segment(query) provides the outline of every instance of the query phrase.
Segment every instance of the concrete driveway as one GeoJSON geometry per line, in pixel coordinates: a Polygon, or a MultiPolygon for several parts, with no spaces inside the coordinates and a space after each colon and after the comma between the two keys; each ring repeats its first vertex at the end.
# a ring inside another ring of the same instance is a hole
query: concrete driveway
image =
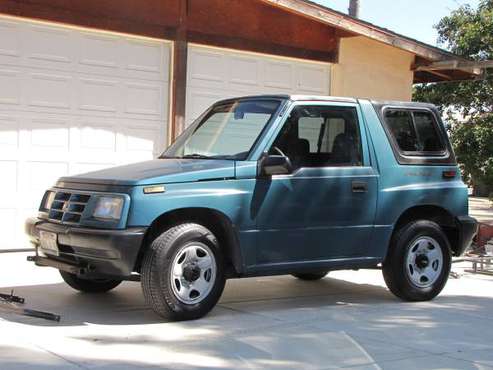
{"type": "Polygon", "coordinates": [[[444,292],[434,302],[418,303],[403,303],[394,298],[385,288],[379,271],[335,272],[319,282],[303,282],[290,277],[257,278],[229,281],[220,303],[207,318],[192,322],[170,323],[162,322],[145,304],[138,283],[126,283],[109,294],[91,295],[76,293],[62,283],[56,271],[49,269],[35,268],[24,262],[25,254],[5,254],[0,256],[0,291],[7,292],[14,286],[16,293],[27,298],[29,307],[62,314],[62,322],[56,323],[0,312],[0,369],[158,369],[332,369],[336,368],[371,369],[493,369],[493,326],[491,320],[493,309],[493,278],[465,274],[461,278],[450,280],[444,292]]]}

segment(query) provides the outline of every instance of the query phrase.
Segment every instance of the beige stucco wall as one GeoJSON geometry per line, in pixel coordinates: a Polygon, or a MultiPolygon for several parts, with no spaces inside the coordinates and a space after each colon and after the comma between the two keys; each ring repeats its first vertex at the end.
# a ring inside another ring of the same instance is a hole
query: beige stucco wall
{"type": "Polygon", "coordinates": [[[412,92],[413,74],[411,70],[411,66],[414,60],[414,55],[405,51],[372,40],[364,37],[341,38],[339,53],[339,64],[333,64],[331,82],[331,95],[392,100],[411,100],[412,92]]]}

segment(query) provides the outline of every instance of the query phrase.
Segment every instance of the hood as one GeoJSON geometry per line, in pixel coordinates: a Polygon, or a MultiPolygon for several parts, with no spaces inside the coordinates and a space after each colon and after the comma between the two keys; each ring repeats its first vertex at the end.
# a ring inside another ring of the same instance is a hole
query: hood
{"type": "Polygon", "coordinates": [[[203,181],[222,178],[233,178],[235,175],[235,162],[230,160],[196,159],[157,159],[149,161],[114,167],[106,169],[68,177],[63,177],[58,180],[61,182],[96,184],[117,185],[130,186],[203,181]]]}

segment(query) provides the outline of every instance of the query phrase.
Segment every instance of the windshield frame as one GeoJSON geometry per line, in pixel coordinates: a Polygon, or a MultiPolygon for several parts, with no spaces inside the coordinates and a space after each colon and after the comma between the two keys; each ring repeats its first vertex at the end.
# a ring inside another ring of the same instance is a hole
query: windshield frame
{"type": "Polygon", "coordinates": [[[231,160],[238,161],[249,160],[251,155],[254,151],[261,139],[272,124],[279,116],[289,99],[277,96],[253,96],[251,97],[246,97],[234,98],[218,101],[212,105],[203,113],[187,128],[176,138],[176,140],[157,158],[162,159],[172,158],[181,159],[200,159],[223,160],[231,160]],[[264,100],[274,101],[278,101],[279,105],[270,118],[264,125],[249,149],[246,155],[242,158],[235,158],[227,155],[196,158],[192,156],[177,156],[173,154],[178,148],[185,144],[189,137],[195,133],[206,121],[213,109],[219,106],[227,104],[235,104],[240,102],[255,101],[266,101],[264,100]]]}

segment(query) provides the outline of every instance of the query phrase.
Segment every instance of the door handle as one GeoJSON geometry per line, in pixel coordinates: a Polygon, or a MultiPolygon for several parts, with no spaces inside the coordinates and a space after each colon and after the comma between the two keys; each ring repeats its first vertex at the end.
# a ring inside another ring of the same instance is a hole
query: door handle
{"type": "Polygon", "coordinates": [[[352,181],[352,192],[357,193],[363,193],[368,191],[368,187],[367,182],[359,181],[352,181]]]}

